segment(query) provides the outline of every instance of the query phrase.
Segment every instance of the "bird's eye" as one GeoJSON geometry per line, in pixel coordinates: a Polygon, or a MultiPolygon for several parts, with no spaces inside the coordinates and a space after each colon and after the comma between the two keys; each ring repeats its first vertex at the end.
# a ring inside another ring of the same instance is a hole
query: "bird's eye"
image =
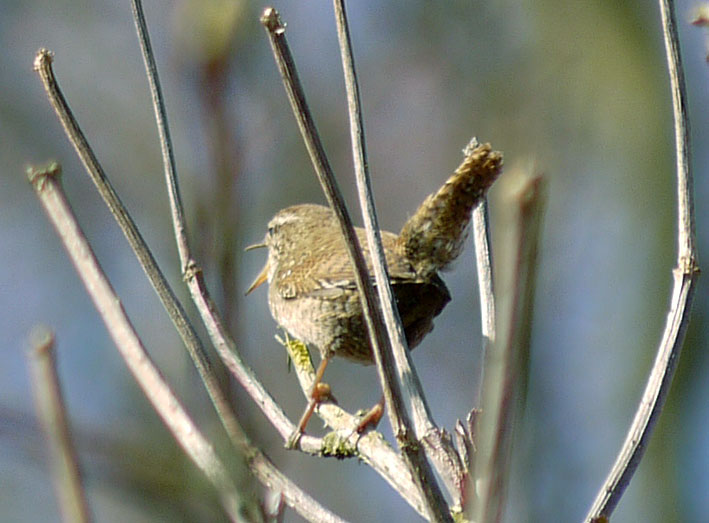
{"type": "Polygon", "coordinates": [[[273,235],[275,232],[275,228],[276,227],[272,226],[270,227],[269,227],[267,232],[268,236],[273,236],[273,235]]]}

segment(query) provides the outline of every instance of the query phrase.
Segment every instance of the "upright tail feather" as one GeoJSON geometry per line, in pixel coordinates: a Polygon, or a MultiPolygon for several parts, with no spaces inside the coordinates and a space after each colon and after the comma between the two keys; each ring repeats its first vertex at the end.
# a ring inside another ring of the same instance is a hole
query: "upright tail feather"
{"type": "Polygon", "coordinates": [[[463,162],[441,188],[436,193],[429,195],[403,227],[399,235],[397,248],[412,262],[417,273],[428,274],[443,269],[456,259],[462,248],[468,229],[473,209],[483,198],[489,188],[502,171],[502,153],[493,151],[488,143],[479,145],[474,138],[465,151],[466,156],[463,162]]]}

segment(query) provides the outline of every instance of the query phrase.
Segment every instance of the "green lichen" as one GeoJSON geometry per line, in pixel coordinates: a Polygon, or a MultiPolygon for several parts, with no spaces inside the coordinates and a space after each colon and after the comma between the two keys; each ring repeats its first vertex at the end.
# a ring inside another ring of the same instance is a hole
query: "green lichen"
{"type": "Polygon", "coordinates": [[[451,510],[451,515],[453,519],[454,523],[469,523],[469,520],[466,518],[464,513],[458,509],[455,509],[451,510]]]}
{"type": "Polygon", "coordinates": [[[331,432],[323,437],[323,444],[321,450],[322,457],[334,457],[338,459],[343,459],[357,456],[357,449],[349,443],[347,439],[342,437],[336,432],[331,432]]]}
{"type": "Polygon", "coordinates": [[[287,333],[285,335],[285,340],[276,335],[276,339],[286,347],[290,359],[297,368],[301,370],[312,370],[313,368],[311,357],[306,344],[296,339],[289,337],[287,333]]]}

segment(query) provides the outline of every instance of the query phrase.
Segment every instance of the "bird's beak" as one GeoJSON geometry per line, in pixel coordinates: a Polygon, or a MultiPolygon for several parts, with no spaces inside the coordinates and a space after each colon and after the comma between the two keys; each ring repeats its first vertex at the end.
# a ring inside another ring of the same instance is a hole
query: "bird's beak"
{"type": "Polygon", "coordinates": [[[268,263],[266,263],[264,267],[260,273],[257,277],[253,282],[246,292],[246,295],[250,294],[251,292],[262,284],[267,281],[268,275],[268,263]]]}
{"type": "Polygon", "coordinates": [[[253,244],[249,246],[246,247],[245,250],[246,251],[254,250],[259,248],[263,248],[267,247],[266,243],[256,243],[258,244],[253,244]]]}

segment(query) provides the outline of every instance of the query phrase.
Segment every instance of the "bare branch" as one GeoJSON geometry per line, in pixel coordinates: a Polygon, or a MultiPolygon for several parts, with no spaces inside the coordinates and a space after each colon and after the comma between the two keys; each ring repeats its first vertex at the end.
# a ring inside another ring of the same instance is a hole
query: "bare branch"
{"type": "Polygon", "coordinates": [[[471,485],[476,485],[479,498],[471,507],[472,520],[483,523],[502,521],[509,471],[509,463],[516,423],[522,410],[522,399],[525,389],[536,277],[537,251],[540,238],[544,199],[542,178],[524,176],[521,181],[521,188],[509,196],[514,215],[510,230],[510,246],[506,251],[505,259],[509,260],[502,272],[501,284],[498,288],[502,313],[499,317],[499,337],[486,355],[486,368],[481,419],[476,432],[477,451],[474,458],[476,479],[471,485]]]}
{"type": "Polygon", "coordinates": [[[28,354],[37,413],[48,441],[53,474],[53,479],[62,515],[64,521],[82,523],[92,521],[82,481],[76,452],[73,444],[65,405],[56,367],[53,333],[44,327],[35,327],[30,335],[30,350],[28,354]]]}
{"type": "MultiPolygon", "coordinates": [[[[276,9],[267,8],[262,15],[261,22],[268,34],[275,59],[280,71],[283,82],[297,122],[318,178],[326,197],[338,220],[354,267],[355,280],[361,297],[363,311],[372,345],[378,349],[374,350],[375,355],[381,351],[377,348],[387,341],[383,334],[384,324],[376,313],[376,300],[373,288],[367,275],[366,264],[348,212],[320,139],[306,100],[285,35],[285,28],[276,9]]],[[[387,372],[393,372],[390,367],[387,372]]]]}
{"type": "Polygon", "coordinates": [[[364,125],[359,92],[344,2],[335,0],[334,5],[342,63],[344,72],[347,95],[350,126],[351,145],[353,153],[354,167],[362,214],[377,287],[378,296],[390,344],[383,344],[374,353],[381,384],[385,394],[393,428],[397,438],[411,438],[411,430],[412,422],[407,411],[396,405],[405,403],[415,412],[416,426],[416,435],[422,438],[431,422],[425,423],[431,415],[425,400],[420,382],[411,361],[404,331],[394,300],[373,199],[364,136],[364,125]],[[403,391],[399,393],[398,388],[385,367],[393,365],[397,372],[403,391]],[[389,345],[394,357],[393,362],[388,362],[389,345]],[[401,395],[402,399],[394,402],[392,394],[401,395]],[[414,403],[414,397],[420,400],[414,403]]]}
{"type": "MultiPolygon", "coordinates": [[[[180,254],[183,273],[193,300],[206,326],[211,339],[222,361],[247,391],[281,435],[285,438],[295,430],[293,424],[239,356],[231,339],[218,316],[203,279],[201,269],[192,258],[186,236],[186,227],[179,189],[177,182],[171,143],[161,144],[165,166],[166,182],[170,199],[172,219],[180,254]]],[[[165,115],[165,110],[151,46],[148,37],[147,27],[140,2],[136,1],[133,7],[142,49],[153,97],[154,104],[158,105],[155,110],[157,115],[165,115]]],[[[157,122],[161,141],[170,140],[166,117],[158,117],[157,122]]],[[[313,452],[317,452],[318,446],[313,439],[303,442],[304,446],[313,452]]]]}
{"type": "Polygon", "coordinates": [[[585,520],[589,522],[609,518],[627,487],[641,460],[653,429],[660,415],[668,393],[683,343],[695,290],[695,283],[699,274],[696,251],[692,175],[690,169],[689,121],[687,111],[686,90],[673,4],[672,0],[660,0],[664,39],[672,94],[676,147],[677,190],[678,206],[678,241],[677,266],[673,272],[674,284],[664,332],[658,350],[646,387],[625,441],[585,520]]]}
{"type": "MultiPolygon", "coordinates": [[[[355,278],[358,287],[365,296],[362,302],[364,315],[367,323],[372,345],[377,347],[374,353],[379,354],[378,348],[382,343],[381,328],[378,334],[374,326],[376,322],[374,290],[367,276],[366,264],[348,212],[318,134],[303,92],[285,36],[285,27],[275,9],[267,8],[260,19],[269,36],[273,52],[281,74],[292,108],[323,190],[340,223],[350,257],[353,261],[355,278]]],[[[378,327],[383,328],[381,320],[378,327]]]]}
{"type": "Polygon", "coordinates": [[[52,169],[28,169],[28,176],[46,212],[62,241],[77,271],[120,353],[142,390],[175,438],[190,458],[204,473],[220,494],[223,507],[233,521],[240,520],[242,501],[226,469],[217,456],[213,448],[189,417],[152,362],[125,313],[118,298],[99,265],[68,204],[58,180],[59,166],[55,163],[52,169]]]}
{"type": "MultiPolygon", "coordinates": [[[[364,134],[364,125],[359,92],[344,2],[335,0],[334,4],[341,56],[345,78],[350,126],[351,145],[361,210],[371,256],[379,302],[382,309],[383,317],[394,358],[392,363],[397,372],[408,407],[416,411],[417,418],[423,421],[416,424],[416,435],[421,438],[426,432],[425,420],[431,416],[417,375],[411,363],[410,356],[402,323],[397,309],[394,305],[394,300],[372,194],[364,134]],[[420,398],[420,402],[412,404],[413,397],[420,398]]],[[[382,387],[387,398],[388,411],[392,417],[391,422],[397,436],[409,437],[412,422],[406,410],[397,411],[390,398],[396,389],[383,367],[386,354],[378,354],[376,350],[374,353],[382,387]]],[[[380,351],[388,351],[388,346],[382,345],[380,351]]]]}

